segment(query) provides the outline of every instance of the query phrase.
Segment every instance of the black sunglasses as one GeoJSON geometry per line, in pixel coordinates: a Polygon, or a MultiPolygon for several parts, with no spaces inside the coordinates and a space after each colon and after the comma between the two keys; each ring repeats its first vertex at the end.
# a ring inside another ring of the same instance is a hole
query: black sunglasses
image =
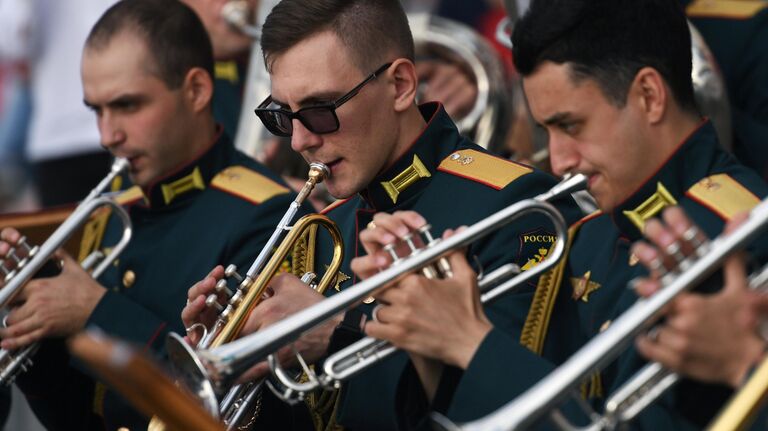
{"type": "Polygon", "coordinates": [[[335,110],[352,98],[366,85],[391,66],[393,63],[385,63],[350,91],[335,101],[309,107],[303,108],[295,112],[278,108],[266,108],[272,101],[271,95],[260,104],[254,111],[269,131],[275,135],[283,137],[291,137],[293,131],[292,120],[297,119],[311,132],[317,134],[325,134],[337,131],[340,126],[335,110]]]}

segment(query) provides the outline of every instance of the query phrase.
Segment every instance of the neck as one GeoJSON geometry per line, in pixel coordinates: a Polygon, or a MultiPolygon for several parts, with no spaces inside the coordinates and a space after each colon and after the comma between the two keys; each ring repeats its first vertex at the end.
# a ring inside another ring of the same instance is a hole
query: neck
{"type": "Polygon", "coordinates": [[[702,119],[698,115],[686,112],[675,107],[668,112],[664,120],[658,127],[652,137],[656,142],[660,143],[659,148],[658,155],[662,161],[667,159],[676,151],[680,144],[688,138],[696,129],[701,123],[702,119]]]}
{"type": "Polygon", "coordinates": [[[188,134],[189,149],[193,150],[189,154],[197,155],[204,151],[212,142],[216,135],[216,123],[211,113],[207,113],[207,115],[198,117],[193,120],[194,127],[190,127],[188,134]]]}
{"type": "Polygon", "coordinates": [[[418,137],[422,134],[427,125],[419,110],[417,105],[414,105],[407,110],[402,115],[402,120],[400,124],[400,131],[393,156],[391,160],[397,160],[404,154],[405,154],[418,137]]]}

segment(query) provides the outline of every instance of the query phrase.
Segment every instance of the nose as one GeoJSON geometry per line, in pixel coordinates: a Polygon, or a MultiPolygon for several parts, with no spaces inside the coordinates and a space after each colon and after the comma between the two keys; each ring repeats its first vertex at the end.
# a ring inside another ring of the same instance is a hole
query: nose
{"type": "Polygon", "coordinates": [[[573,142],[566,137],[560,137],[555,134],[549,134],[549,146],[550,160],[552,171],[556,176],[562,176],[569,172],[575,171],[580,162],[581,158],[573,142]]]}
{"type": "Polygon", "coordinates": [[[312,149],[321,146],[323,141],[321,136],[310,131],[297,119],[293,119],[292,122],[293,131],[291,139],[291,146],[294,151],[301,153],[312,149]]]}
{"type": "Polygon", "coordinates": [[[125,141],[126,135],[119,123],[114,117],[107,113],[102,113],[98,121],[101,143],[103,147],[109,150],[113,149],[121,143],[125,141]]]}

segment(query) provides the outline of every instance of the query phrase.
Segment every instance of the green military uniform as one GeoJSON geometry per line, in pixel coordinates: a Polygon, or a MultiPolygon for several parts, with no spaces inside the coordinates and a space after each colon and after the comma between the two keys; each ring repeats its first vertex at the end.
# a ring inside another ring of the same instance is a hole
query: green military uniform
{"type": "Polygon", "coordinates": [[[723,73],[728,91],[732,114],[733,142],[733,152],[744,164],[757,170],[764,178],[768,178],[768,154],[763,147],[768,140],[768,78],[768,0],[698,0],[686,1],[688,17],[700,32],[712,51],[723,73]]]}
{"type": "MultiPolygon", "coordinates": [[[[345,257],[336,289],[331,289],[329,295],[353,285],[357,280],[349,268],[350,259],[365,253],[357,237],[378,211],[412,210],[421,214],[432,226],[433,235],[438,236],[446,229],[471,224],[519,200],[533,197],[550,189],[556,182],[554,178],[532,168],[493,156],[458,134],[454,124],[439,104],[433,103],[420,106],[422,115],[428,123],[425,130],[402,157],[376,177],[367,188],[351,198],[332,205],[323,212],[338,224],[345,242],[345,257]]],[[[343,385],[340,404],[327,406],[337,412],[337,421],[347,429],[374,430],[394,430],[394,396],[397,379],[407,361],[407,355],[400,353],[343,385]]],[[[468,254],[476,256],[486,272],[511,261],[525,268],[532,267],[544,257],[555,239],[550,221],[537,215],[524,217],[471,246],[468,254]]],[[[534,289],[532,284],[518,294],[500,299],[487,309],[490,317],[498,326],[511,329],[520,327],[534,289]]],[[[314,266],[319,269],[330,260],[329,242],[319,235],[318,251],[314,266]]],[[[581,213],[572,201],[567,200],[561,204],[567,219],[576,220],[581,213]]],[[[376,303],[368,303],[360,306],[356,313],[362,312],[369,315],[376,303]]],[[[331,349],[338,347],[335,332],[331,349]]]]}
{"type": "Polygon", "coordinates": [[[231,137],[235,137],[236,135],[242,104],[244,84],[243,76],[245,68],[240,61],[216,61],[214,72],[215,77],[214,82],[214,97],[212,102],[213,116],[224,128],[225,132],[231,137]]]}
{"type": "MultiPolygon", "coordinates": [[[[540,279],[527,319],[519,336],[495,327],[480,346],[468,368],[457,380],[442,384],[433,406],[427,406],[423,396],[414,396],[416,380],[412,368],[402,377],[397,404],[401,429],[412,429],[427,426],[426,412],[431,408],[459,422],[475,419],[494,411],[536,383],[588,341],[602,331],[638,298],[628,287],[629,280],[646,273],[644,269],[630,253],[630,245],[641,237],[641,227],[644,220],[658,215],[665,206],[679,204],[710,237],[716,236],[723,228],[725,220],[756,205],[768,191],[764,182],[751,170],[743,166],[719,147],[714,129],[707,121],[681,144],[672,157],[634,193],[610,213],[597,213],[584,218],[570,228],[570,246],[568,258],[540,279]]],[[[651,407],[632,425],[649,429],[677,429],[700,426],[711,418],[725,395],[710,386],[684,382],[661,403],[651,407]],[[688,409],[694,402],[699,410],[688,409]]],[[[614,363],[581,384],[581,395],[601,411],[606,397],[646,363],[630,348],[614,363]]],[[[572,403],[564,407],[565,414],[577,420],[585,415],[572,403]]]]}
{"type": "MultiPolygon", "coordinates": [[[[170,331],[185,333],[179,314],[185,305],[188,288],[204,277],[215,265],[234,263],[245,272],[273,231],[295,196],[281,179],[235,149],[227,137],[220,132],[214,143],[198,158],[144,190],[134,187],[118,196],[129,212],[134,231],[130,244],[115,263],[98,280],[108,290],[89,317],[87,325],[98,327],[109,335],[140,345],[162,358],[166,336],[170,331]]],[[[139,416],[114,393],[80,373],[83,367],[67,368],[64,353],[51,346],[44,346],[59,358],[37,358],[65,371],[65,376],[49,381],[39,379],[48,373],[47,368],[35,367],[20,379],[20,384],[44,424],[52,429],[85,429],[88,420],[93,428],[126,426],[132,429],[145,429],[147,420],[139,416]],[[55,395],[51,386],[63,385],[61,395],[55,395]],[[89,415],[94,410],[100,418],[89,415]]],[[[114,244],[122,228],[106,214],[90,224],[84,235],[83,247],[87,249],[114,244]]]]}

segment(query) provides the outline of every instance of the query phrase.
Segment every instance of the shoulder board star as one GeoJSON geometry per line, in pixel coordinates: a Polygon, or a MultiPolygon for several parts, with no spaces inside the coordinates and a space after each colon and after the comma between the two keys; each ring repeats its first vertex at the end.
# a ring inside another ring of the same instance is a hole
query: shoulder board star
{"type": "Polygon", "coordinates": [[[515,180],[533,171],[533,169],[515,162],[508,160],[476,150],[465,149],[455,151],[440,163],[437,170],[469,179],[489,186],[498,190],[502,189],[515,180]]]}
{"type": "Polygon", "coordinates": [[[290,189],[259,173],[243,166],[233,166],[225,169],[215,176],[211,182],[212,187],[254,203],[258,204],[278,195],[288,193],[290,189]]]}
{"type": "Polygon", "coordinates": [[[728,174],[717,174],[704,178],[691,187],[686,193],[687,196],[718,214],[721,218],[728,220],[740,213],[749,211],[759,203],[760,199],[728,174]]]}

